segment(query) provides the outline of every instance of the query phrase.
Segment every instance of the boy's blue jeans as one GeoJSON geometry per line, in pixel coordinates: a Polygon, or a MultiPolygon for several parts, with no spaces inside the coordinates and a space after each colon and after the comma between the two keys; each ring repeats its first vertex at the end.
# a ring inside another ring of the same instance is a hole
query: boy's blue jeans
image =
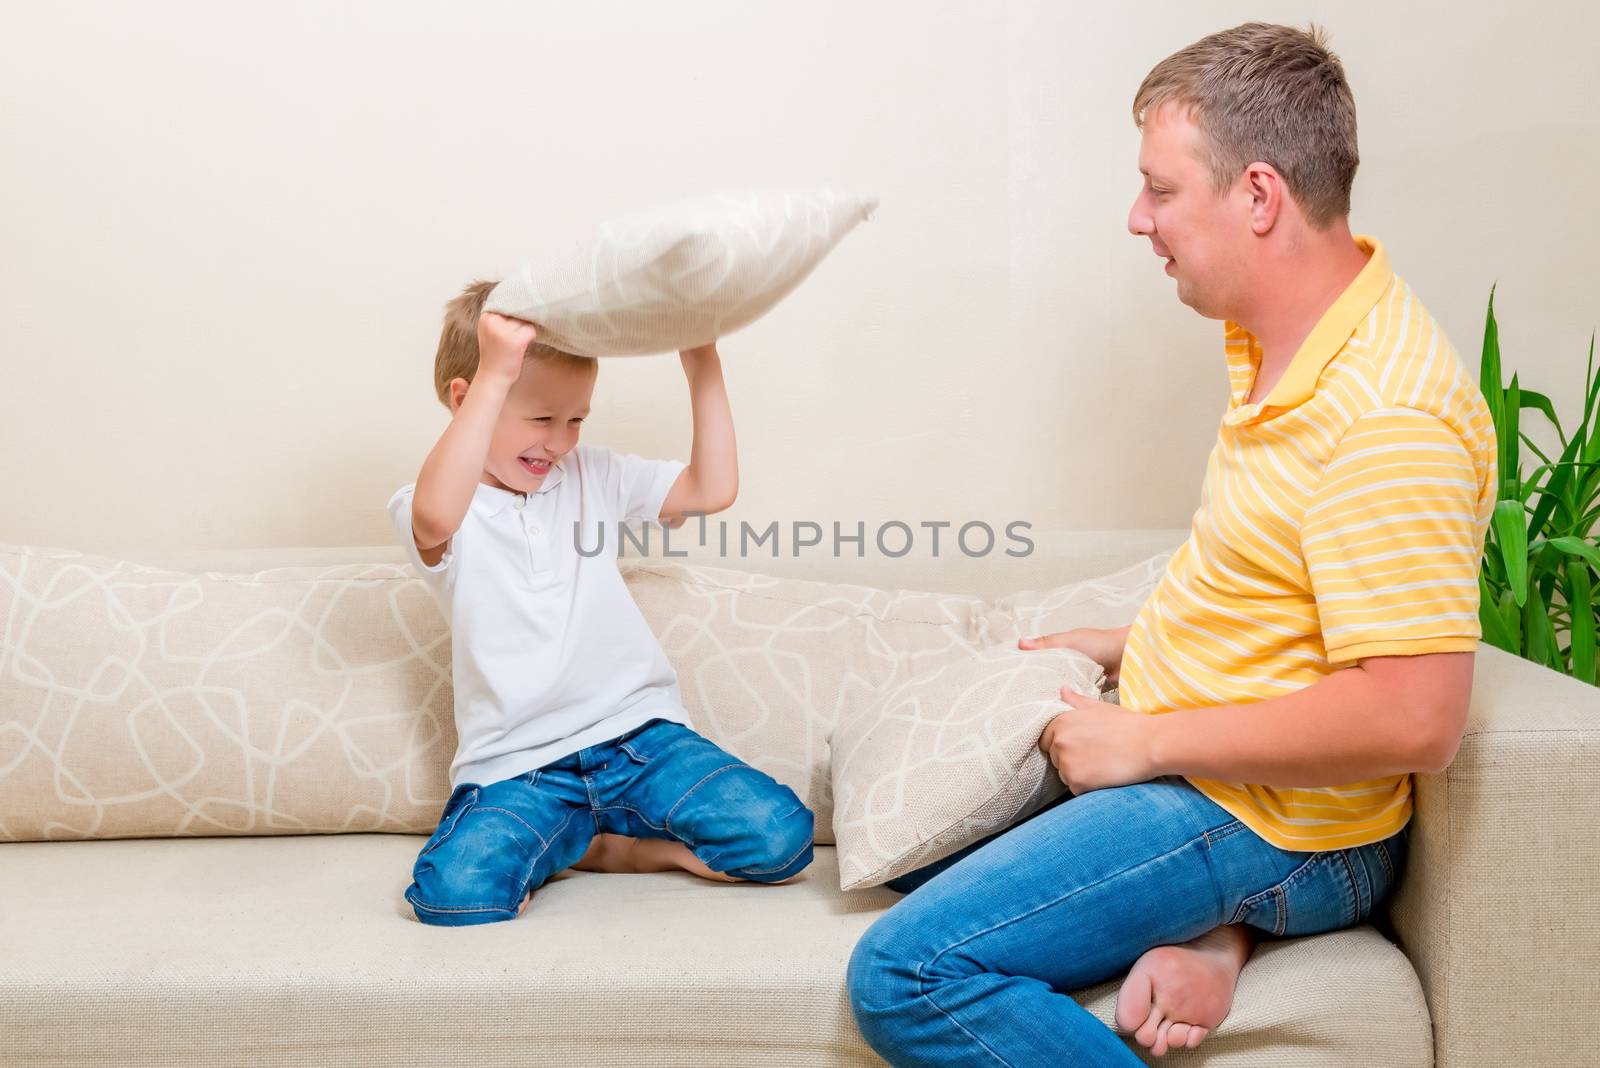
{"type": "Polygon", "coordinates": [[[679,840],[712,870],[757,882],[779,882],[803,870],[812,860],[813,815],[792,790],[734,757],[683,725],[654,719],[638,729],[519,776],[485,786],[464,782],[451,793],[439,824],[414,863],[413,882],[404,895],[421,922],[439,925],[470,925],[513,919],[526,893],[581,859],[596,833],[679,840]]]}
{"type": "Polygon", "coordinates": [[[1408,831],[1360,848],[1295,853],[1269,844],[1182,779],[1166,779],[1070,797],[997,836],[888,885],[911,893],[875,923],[856,946],[847,973],[852,1007],[864,1038],[892,1066],[1135,1066],[1142,1063],[1119,1038],[1066,993],[1119,975],[1150,947],[1186,942],[1219,925],[1244,923],[1272,935],[1304,935],[1347,927],[1363,921],[1393,886],[1405,862],[1408,831]]]}

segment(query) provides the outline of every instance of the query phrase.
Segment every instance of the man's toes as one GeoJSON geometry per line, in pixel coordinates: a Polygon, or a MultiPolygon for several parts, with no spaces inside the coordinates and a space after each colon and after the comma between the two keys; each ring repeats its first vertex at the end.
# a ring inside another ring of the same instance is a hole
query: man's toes
{"type": "Polygon", "coordinates": [[[1152,1055],[1158,1057],[1163,1056],[1169,1048],[1169,1034],[1172,1024],[1171,1020],[1164,1020],[1158,1029],[1155,1042],[1151,1047],[1152,1055]]]}
{"type": "Polygon", "coordinates": [[[1119,1029],[1125,1033],[1133,1033],[1143,1025],[1152,1012],[1152,984],[1148,972],[1137,966],[1125,979],[1118,995],[1115,1011],[1115,1021],[1119,1029]]]}
{"type": "Polygon", "coordinates": [[[1165,1033],[1161,1025],[1165,1022],[1159,1010],[1153,1008],[1147,1019],[1134,1034],[1135,1039],[1142,1045],[1148,1048],[1152,1047],[1156,1041],[1158,1033],[1165,1033]]]}
{"type": "Polygon", "coordinates": [[[1196,1048],[1209,1033],[1209,1029],[1197,1026],[1191,1026],[1187,1040],[1185,1044],[1187,1048],[1196,1048]]]}

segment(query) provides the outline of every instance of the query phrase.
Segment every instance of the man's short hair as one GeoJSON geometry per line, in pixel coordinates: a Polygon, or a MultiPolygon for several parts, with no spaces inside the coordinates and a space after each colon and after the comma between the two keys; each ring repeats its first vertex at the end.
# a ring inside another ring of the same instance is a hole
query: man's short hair
{"type": "MultiPolygon", "coordinates": [[[[487,298],[497,282],[477,279],[471,283],[456,297],[447,303],[434,369],[435,388],[438,399],[448,407],[450,403],[450,383],[457,378],[472,380],[477,371],[479,359],[477,328],[487,298]]],[[[592,372],[598,369],[598,361],[592,358],[571,354],[534,341],[528,348],[526,358],[553,361],[572,368],[592,372]]]]}
{"type": "Polygon", "coordinates": [[[1134,98],[1133,115],[1139,128],[1164,103],[1184,106],[1204,137],[1213,184],[1219,193],[1231,186],[1248,164],[1259,160],[1275,167],[1312,225],[1321,228],[1349,214],[1351,188],[1359,160],[1354,100],[1339,59],[1326,47],[1326,33],[1314,25],[1305,30],[1253,21],[1208,36],[1161,61],[1145,78],[1134,98]]]}

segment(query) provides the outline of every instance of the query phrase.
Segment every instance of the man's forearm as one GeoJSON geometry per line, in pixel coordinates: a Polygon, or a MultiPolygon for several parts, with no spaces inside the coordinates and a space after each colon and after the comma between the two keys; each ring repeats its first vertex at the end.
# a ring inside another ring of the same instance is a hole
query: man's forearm
{"type": "MultiPolygon", "coordinates": [[[[1333,786],[1417,771],[1435,771],[1447,764],[1459,739],[1466,699],[1456,686],[1403,686],[1359,666],[1337,671],[1310,686],[1290,694],[1251,705],[1230,705],[1153,715],[1151,757],[1157,775],[1174,774],[1275,786],[1333,786]]],[[[1470,689],[1470,654],[1435,654],[1467,657],[1467,684],[1470,689]]]]}

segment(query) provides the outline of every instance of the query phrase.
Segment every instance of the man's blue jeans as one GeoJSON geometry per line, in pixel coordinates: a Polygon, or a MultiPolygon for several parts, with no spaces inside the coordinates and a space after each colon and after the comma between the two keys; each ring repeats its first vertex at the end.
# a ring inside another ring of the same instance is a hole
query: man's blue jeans
{"type": "Polygon", "coordinates": [[[1186,942],[1220,925],[1244,923],[1272,935],[1307,935],[1361,923],[1392,888],[1405,862],[1407,832],[1364,847],[1307,853],[1275,848],[1182,779],[1168,778],[1069,798],[969,851],[889,884],[894,889],[915,890],[876,922],[856,946],[847,972],[851,1004],[864,1038],[892,1066],[1133,1066],[1141,1063],[1122,1040],[1069,997],[1066,992],[1117,977],[1150,947],[1186,942]]]}
{"type": "Polygon", "coordinates": [[[803,870],[812,860],[813,814],[790,789],[734,757],[684,725],[654,719],[638,729],[519,776],[485,786],[464,782],[451,793],[439,824],[414,863],[413,882],[404,895],[421,922],[439,925],[470,925],[513,919],[526,893],[581,859],[596,833],[679,840],[712,870],[757,882],[779,882],[803,870]]]}

